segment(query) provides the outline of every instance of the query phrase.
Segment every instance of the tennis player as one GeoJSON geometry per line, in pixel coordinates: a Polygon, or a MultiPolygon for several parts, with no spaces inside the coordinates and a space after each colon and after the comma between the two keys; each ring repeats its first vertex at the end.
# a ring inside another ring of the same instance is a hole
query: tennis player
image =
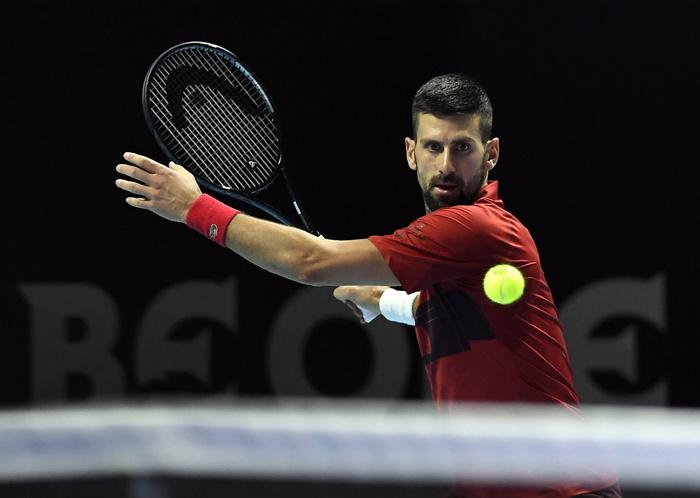
{"type": "MultiPolygon", "coordinates": [[[[482,86],[463,75],[448,74],[432,78],[417,91],[413,101],[413,137],[405,139],[406,158],[422,191],[426,214],[393,234],[356,240],[328,240],[297,229],[249,216],[201,192],[193,175],[177,164],[166,166],[141,155],[125,153],[126,163],[117,165],[117,171],[131,179],[117,179],[117,186],[133,195],[126,198],[128,204],[185,224],[263,269],[300,283],[317,286],[338,286],[333,295],[348,305],[362,322],[370,321],[381,313],[390,320],[413,325],[436,405],[443,409],[456,402],[512,402],[556,404],[575,413],[579,405],[560,322],[533,238],[521,222],[506,209],[498,194],[498,182],[487,178],[499,159],[500,140],[492,135],[492,105],[482,86]],[[524,297],[507,307],[488,301],[482,290],[482,279],[489,267],[504,262],[518,267],[527,279],[524,297]]],[[[472,485],[455,485],[449,496],[476,498],[569,498],[575,496],[618,498],[621,494],[614,477],[599,477],[596,485],[581,483],[525,489],[500,488],[472,485]]]]}

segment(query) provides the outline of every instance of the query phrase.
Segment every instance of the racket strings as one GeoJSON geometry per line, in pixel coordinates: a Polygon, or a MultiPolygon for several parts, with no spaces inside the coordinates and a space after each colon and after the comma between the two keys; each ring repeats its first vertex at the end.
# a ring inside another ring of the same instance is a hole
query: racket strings
{"type": "Polygon", "coordinates": [[[270,105],[261,89],[241,67],[210,51],[183,50],[166,57],[154,72],[148,95],[159,134],[179,160],[209,181],[230,189],[255,190],[262,188],[271,180],[279,167],[280,155],[277,130],[270,105]],[[177,126],[169,106],[174,95],[180,96],[182,102],[177,102],[187,119],[185,127],[177,126]],[[243,93],[255,107],[251,109],[237,103],[227,95],[226,90],[243,93]],[[201,70],[213,74],[222,81],[192,84],[201,74],[201,70]],[[172,81],[184,69],[199,73],[184,77],[187,81],[172,81]],[[225,84],[231,85],[229,89],[219,87],[225,84]]]}
{"type": "MultiPolygon", "coordinates": [[[[252,183],[241,166],[229,160],[233,157],[243,157],[250,156],[251,151],[237,147],[237,142],[231,139],[235,133],[227,126],[228,133],[223,133],[224,127],[210,127],[211,116],[198,112],[196,105],[188,112],[197,128],[192,129],[208,128],[213,136],[208,137],[218,144],[216,148],[204,142],[204,138],[199,134],[193,135],[205,152],[210,150],[209,157],[218,150],[217,157],[211,159],[211,164],[202,163],[202,167],[210,174],[209,179],[214,179],[222,183],[224,187],[233,188],[225,183],[224,179],[242,179],[247,188],[253,188],[256,183],[264,183],[265,178],[255,172],[251,171],[251,176],[258,182],[252,183]],[[228,172],[228,176],[223,175],[213,167],[214,162],[228,172]]],[[[206,87],[196,88],[192,91],[198,90],[209,93],[209,102],[214,102],[216,97],[213,91],[206,87]]],[[[220,123],[225,123],[227,118],[219,111],[220,123]]]]}
{"type": "MultiPolygon", "coordinates": [[[[219,57],[214,57],[212,53],[207,53],[210,63],[216,64],[222,75],[228,80],[230,84],[235,85],[229,78],[229,76],[235,79],[236,83],[256,105],[257,109],[267,109],[269,104],[264,99],[262,90],[257,86],[254,80],[249,77],[244,77],[243,81],[241,81],[237,74],[243,70],[234,71],[230,69],[229,63],[225,62],[219,57]],[[251,94],[250,88],[256,89],[251,94]]],[[[276,136],[277,130],[275,126],[266,128],[273,136],[276,136]]]]}
{"type": "MultiPolygon", "coordinates": [[[[215,140],[219,142],[226,150],[222,152],[219,163],[230,175],[226,178],[233,179],[240,178],[248,188],[252,188],[256,183],[264,183],[265,179],[260,173],[252,169],[250,171],[250,176],[255,180],[255,184],[251,182],[242,165],[228,162],[227,157],[250,157],[252,152],[241,147],[243,143],[228,139],[233,135],[230,127],[213,127],[211,130],[215,140]],[[224,157],[223,152],[229,154],[224,157]]],[[[195,112],[191,114],[199,119],[197,123],[201,128],[207,125],[212,116],[207,116],[200,112],[195,112]]],[[[216,110],[221,117],[221,122],[225,124],[225,119],[231,118],[223,116],[224,110],[220,108],[216,110]]],[[[209,172],[216,176],[222,176],[211,168],[207,168],[209,172]]],[[[232,187],[219,179],[224,187],[232,188],[232,187]]],[[[215,95],[209,95],[209,102],[213,101],[215,95]]]]}
{"type": "MultiPolygon", "coordinates": [[[[215,123],[224,124],[234,122],[242,125],[240,130],[232,130],[232,132],[239,131],[245,132],[245,139],[235,142],[241,145],[249,144],[260,154],[265,156],[265,151],[258,146],[258,141],[254,132],[259,132],[259,127],[255,127],[246,114],[240,111],[235,103],[231,102],[232,106],[227,106],[234,111],[238,110],[237,115],[231,119],[223,119],[223,116],[215,116],[215,123]]],[[[250,95],[250,93],[246,85],[242,83],[236,77],[236,82],[231,81],[229,75],[236,76],[227,65],[222,68],[214,68],[210,62],[205,68],[215,70],[215,73],[225,77],[228,83],[233,86],[239,86],[243,89],[250,95]]],[[[188,62],[197,65],[198,61],[194,60],[190,55],[188,62]]],[[[222,103],[222,99],[212,99],[212,103],[222,103]]],[[[267,157],[274,161],[274,159],[269,152],[267,157]]],[[[261,105],[254,99],[252,99],[256,105],[261,105]]],[[[268,132],[273,131],[266,127],[268,132]]],[[[249,155],[251,150],[246,151],[249,155]]],[[[192,54],[186,53],[182,56],[192,54]]],[[[207,62],[202,59],[202,63],[207,62]]],[[[216,130],[216,127],[211,128],[216,130]]]]}
{"type": "MultiPolygon", "coordinates": [[[[198,135],[192,134],[185,136],[166,114],[158,116],[161,121],[159,128],[159,134],[164,137],[171,137],[165,140],[168,148],[174,151],[178,157],[184,154],[190,161],[183,161],[194,167],[194,172],[201,174],[211,171],[211,164],[217,163],[217,159],[211,155],[211,147],[202,141],[198,135]],[[173,143],[177,143],[177,147],[173,147],[173,143]]],[[[162,92],[154,91],[152,98],[164,108],[168,99],[162,92]]],[[[216,180],[205,174],[205,178],[210,181],[216,180]]]]}
{"type": "MultiPolygon", "coordinates": [[[[222,124],[234,137],[236,131],[241,131],[245,132],[244,140],[237,141],[233,140],[228,143],[239,146],[248,145],[263,157],[267,158],[271,166],[266,174],[272,174],[279,160],[279,150],[276,146],[276,129],[268,116],[258,117],[256,123],[261,124],[265,127],[269,135],[262,138],[272,138],[266,142],[267,147],[261,147],[261,140],[256,139],[260,129],[254,125],[250,116],[241,110],[239,106],[225,99],[214,99],[214,93],[209,86],[205,89],[211,94],[210,101],[220,105],[217,109],[220,113],[218,122],[222,124]],[[237,120],[242,126],[241,130],[232,130],[230,123],[237,120]],[[226,120],[226,111],[230,111],[226,120]],[[236,116],[232,115],[231,111],[235,112],[236,116]],[[230,103],[234,105],[224,105],[230,103]]],[[[238,84],[260,108],[264,103],[260,103],[251,95],[248,86],[249,80],[242,82],[236,77],[236,73],[232,71],[219,59],[213,58],[212,54],[207,54],[210,60],[209,68],[215,69],[212,63],[218,62],[218,73],[222,74],[232,86],[238,84]],[[236,84],[230,80],[229,76],[236,78],[236,84]]],[[[258,169],[252,168],[251,173],[260,175],[258,169]]],[[[246,151],[250,156],[252,151],[246,151]]],[[[260,178],[264,180],[268,176],[260,178]]],[[[266,163],[261,163],[266,167],[266,163]]]]}
{"type": "MultiPolygon", "coordinates": [[[[186,155],[192,164],[198,164],[206,161],[197,154],[200,150],[205,150],[205,147],[194,151],[194,148],[186,146],[183,142],[183,138],[174,124],[165,113],[154,116],[159,119],[156,125],[158,130],[158,134],[162,137],[169,150],[179,150],[182,154],[186,155]],[[173,145],[176,142],[177,146],[173,145]]],[[[149,98],[152,104],[159,104],[163,108],[165,108],[166,97],[162,93],[153,89],[149,98]]],[[[158,106],[152,105],[153,109],[158,106]]]]}
{"type": "MultiPolygon", "coordinates": [[[[222,184],[227,183],[226,180],[247,179],[251,176],[256,186],[264,184],[267,179],[258,172],[251,168],[246,176],[246,164],[243,164],[237,168],[241,173],[238,175],[232,174],[222,182],[218,175],[219,168],[228,166],[237,162],[241,164],[240,159],[241,155],[250,157],[252,151],[249,146],[246,150],[239,150],[234,152],[230,157],[223,156],[218,158],[218,164],[204,165],[202,169],[206,169],[208,173],[213,173],[217,182],[222,184]]],[[[249,133],[245,133],[245,140],[236,140],[235,133],[232,129],[233,137],[222,137],[217,140],[216,137],[205,137],[209,140],[203,140],[200,138],[199,142],[214,142],[217,149],[221,149],[221,153],[225,149],[231,150],[229,145],[234,143],[241,144],[254,144],[258,141],[249,133]]],[[[203,120],[199,127],[191,127],[193,131],[199,131],[204,130],[209,132],[221,130],[221,123],[227,123],[232,118],[225,118],[220,112],[218,116],[206,116],[203,120]]],[[[241,129],[236,131],[250,131],[251,127],[249,120],[245,119],[245,114],[239,112],[237,118],[233,118],[234,122],[238,122],[242,125],[241,129]]],[[[214,97],[214,91],[209,91],[210,95],[215,98],[210,98],[209,104],[213,104],[220,103],[224,97],[218,99],[214,97]]],[[[198,66],[197,62],[190,57],[188,63],[198,66]]],[[[233,84],[229,78],[226,78],[229,84],[233,84]]],[[[256,149],[258,153],[262,152],[259,147],[256,149]]],[[[203,113],[199,112],[200,117],[204,117],[203,113]]],[[[178,62],[183,65],[183,60],[178,62]]],[[[240,184],[234,186],[240,188],[240,184]]],[[[226,169],[232,173],[230,168],[226,169]]],[[[248,186],[251,184],[246,182],[248,186]]]]}
{"type": "MultiPolygon", "coordinates": [[[[245,140],[236,142],[231,142],[240,145],[250,145],[257,152],[263,156],[268,158],[273,165],[280,157],[275,155],[267,148],[261,148],[255,134],[260,131],[252,122],[246,113],[241,111],[239,105],[235,105],[224,106],[230,101],[226,100],[212,98],[211,102],[219,104],[217,111],[223,111],[217,117],[221,119],[218,122],[222,124],[232,133],[239,130],[233,130],[229,123],[238,119],[242,126],[241,131],[246,132],[245,140]],[[226,110],[235,111],[236,115],[235,117],[229,111],[228,115],[229,119],[224,119],[226,110]]],[[[230,75],[234,77],[236,76],[234,72],[227,71],[228,67],[224,66],[219,68],[221,73],[231,85],[239,84],[241,88],[250,96],[247,85],[236,78],[236,83],[232,82],[228,77],[230,75]]],[[[276,141],[275,133],[277,129],[272,129],[267,125],[265,116],[260,119],[259,123],[263,125],[276,141]]],[[[213,97],[214,95],[213,90],[209,87],[206,88],[213,97]]],[[[250,97],[258,106],[262,105],[250,97]]],[[[214,69],[210,63],[209,68],[214,69]]],[[[212,62],[218,62],[214,58],[212,62]]],[[[221,65],[223,64],[219,59],[218,61],[221,65]]],[[[272,146],[276,145],[273,140],[272,146]]]]}

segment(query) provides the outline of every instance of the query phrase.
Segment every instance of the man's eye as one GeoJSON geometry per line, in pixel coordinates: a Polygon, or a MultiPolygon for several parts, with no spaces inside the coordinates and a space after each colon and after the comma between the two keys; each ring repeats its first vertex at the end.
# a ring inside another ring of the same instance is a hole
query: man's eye
{"type": "Polygon", "coordinates": [[[459,143],[461,144],[457,144],[456,149],[458,152],[463,153],[469,152],[471,149],[471,145],[468,143],[459,143]]]}
{"type": "Polygon", "coordinates": [[[427,144],[427,149],[432,152],[438,152],[442,149],[441,148],[440,144],[433,142],[427,144]]]}

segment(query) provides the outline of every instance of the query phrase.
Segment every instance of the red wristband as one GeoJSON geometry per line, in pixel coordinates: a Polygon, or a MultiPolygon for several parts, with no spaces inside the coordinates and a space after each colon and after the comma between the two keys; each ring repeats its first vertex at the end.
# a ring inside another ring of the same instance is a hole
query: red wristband
{"type": "Polygon", "coordinates": [[[201,194],[192,205],[187,214],[185,221],[186,225],[222,246],[225,246],[226,234],[226,229],[231,221],[240,211],[229,206],[206,194],[201,194]]]}

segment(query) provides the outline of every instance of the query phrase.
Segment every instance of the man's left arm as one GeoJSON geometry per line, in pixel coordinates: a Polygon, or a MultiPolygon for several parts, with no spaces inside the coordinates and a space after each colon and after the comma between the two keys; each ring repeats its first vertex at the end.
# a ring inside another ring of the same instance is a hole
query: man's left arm
{"type": "Polygon", "coordinates": [[[389,268],[378,249],[368,239],[346,240],[332,240],[318,237],[299,229],[260,219],[241,213],[235,217],[229,225],[226,234],[226,246],[242,257],[254,264],[270,272],[307,285],[322,286],[348,285],[340,282],[352,283],[349,285],[398,285],[398,281],[389,268]]]}
{"type": "MultiPolygon", "coordinates": [[[[268,271],[303,284],[319,286],[359,285],[399,285],[398,281],[375,245],[367,239],[341,241],[320,238],[299,229],[271,222],[241,213],[233,218],[227,226],[224,240],[227,247],[252,263],[268,271]]],[[[171,163],[169,167],[143,156],[127,152],[123,157],[132,164],[121,164],[116,167],[118,172],[136,181],[117,179],[117,187],[140,197],[129,197],[125,200],[131,206],[151,211],[164,218],[184,223],[193,204],[202,194],[193,175],[180,166],[171,163]]]]}

